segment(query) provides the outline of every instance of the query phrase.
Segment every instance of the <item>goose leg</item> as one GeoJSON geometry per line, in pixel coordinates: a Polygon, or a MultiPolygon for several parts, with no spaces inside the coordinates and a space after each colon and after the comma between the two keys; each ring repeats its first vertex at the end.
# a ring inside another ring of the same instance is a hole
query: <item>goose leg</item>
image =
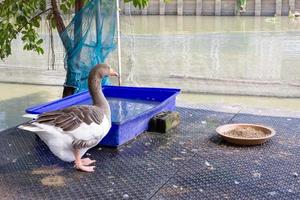
{"type": "Polygon", "coordinates": [[[87,172],[94,172],[94,170],[95,166],[86,166],[85,164],[89,163],[90,164],[95,162],[95,161],[88,159],[81,159],[79,150],[77,149],[74,150],[75,162],[75,168],[82,171],[87,172]]]}

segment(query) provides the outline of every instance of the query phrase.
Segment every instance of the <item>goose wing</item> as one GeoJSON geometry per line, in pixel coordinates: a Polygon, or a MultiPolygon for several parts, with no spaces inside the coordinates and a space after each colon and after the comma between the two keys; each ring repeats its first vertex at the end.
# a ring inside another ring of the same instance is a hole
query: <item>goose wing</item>
{"type": "Polygon", "coordinates": [[[81,105],[83,106],[74,106],[70,107],[60,110],[49,112],[44,113],[40,115],[37,119],[33,121],[42,124],[46,124],[54,126],[60,128],[64,131],[72,131],[76,129],[83,123],[89,125],[94,122],[95,123],[99,125],[102,123],[104,117],[104,113],[103,112],[99,107],[93,106],[85,106],[81,105]]]}

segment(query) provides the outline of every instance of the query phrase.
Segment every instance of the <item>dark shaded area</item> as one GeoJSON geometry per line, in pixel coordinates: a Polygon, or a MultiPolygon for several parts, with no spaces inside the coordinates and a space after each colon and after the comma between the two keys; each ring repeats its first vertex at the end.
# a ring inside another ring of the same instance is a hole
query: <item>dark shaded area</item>
{"type": "Polygon", "coordinates": [[[239,115],[202,110],[180,108],[176,109],[181,114],[181,124],[175,129],[166,134],[148,133],[143,134],[133,141],[115,150],[94,148],[88,152],[87,156],[97,160],[96,173],[90,174],[75,171],[72,164],[59,161],[40,140],[36,140],[35,134],[13,128],[0,133],[0,187],[1,199],[227,199],[300,199],[300,179],[298,175],[300,171],[299,161],[300,139],[300,119],[291,119],[237,114],[239,115]],[[260,146],[250,147],[241,147],[229,145],[216,136],[215,127],[229,122],[250,122],[263,124],[271,126],[278,132],[271,141],[260,146]]]}

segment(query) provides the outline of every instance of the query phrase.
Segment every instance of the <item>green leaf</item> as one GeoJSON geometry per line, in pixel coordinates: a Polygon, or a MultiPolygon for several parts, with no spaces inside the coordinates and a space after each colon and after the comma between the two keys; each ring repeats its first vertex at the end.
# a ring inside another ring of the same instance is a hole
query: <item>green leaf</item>
{"type": "Polygon", "coordinates": [[[23,46],[23,50],[28,50],[28,44],[26,44],[23,46]]]}
{"type": "Polygon", "coordinates": [[[22,41],[26,41],[27,39],[27,35],[24,35],[21,37],[22,41]]]}
{"type": "Polygon", "coordinates": [[[32,19],[32,23],[34,27],[39,28],[40,27],[40,23],[38,19],[34,19],[33,21],[32,19]]]}
{"type": "Polygon", "coordinates": [[[50,24],[51,28],[56,28],[56,24],[54,18],[51,18],[50,20],[50,24]]]}
{"type": "Polygon", "coordinates": [[[39,55],[44,54],[44,50],[40,47],[37,47],[36,50],[39,55]]]}
{"type": "MultiPolygon", "coordinates": [[[[126,3],[132,2],[134,7],[137,7],[141,9],[146,7],[147,5],[148,7],[149,0],[124,0],[125,4],[126,3]]],[[[164,1],[168,1],[170,0],[166,0],[164,1]]]]}
{"type": "Polygon", "coordinates": [[[42,44],[43,43],[43,39],[39,39],[36,43],[38,45],[42,44]]]}
{"type": "Polygon", "coordinates": [[[67,12],[69,10],[66,4],[62,4],[61,3],[60,8],[63,12],[67,12]]]}

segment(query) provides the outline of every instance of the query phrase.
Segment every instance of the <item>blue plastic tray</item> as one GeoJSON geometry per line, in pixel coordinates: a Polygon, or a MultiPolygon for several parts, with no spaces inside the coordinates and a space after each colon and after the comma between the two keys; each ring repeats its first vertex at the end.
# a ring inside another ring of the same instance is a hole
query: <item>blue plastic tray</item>
{"type": "MultiPolygon", "coordinates": [[[[129,141],[148,129],[148,125],[149,121],[153,116],[162,111],[171,110],[175,109],[176,96],[178,95],[180,91],[179,89],[166,88],[155,88],[135,87],[103,86],[103,92],[106,97],[111,98],[117,98],[133,100],[154,101],[158,103],[155,106],[147,110],[142,113],[138,114],[124,120],[117,122],[112,122],[112,127],[107,135],[100,143],[100,145],[114,147],[121,145],[129,141]]],[[[83,104],[83,103],[91,101],[91,98],[89,92],[82,92],[62,99],[28,108],[25,112],[32,114],[40,114],[46,112],[62,109],[74,105],[83,104]]]]}

